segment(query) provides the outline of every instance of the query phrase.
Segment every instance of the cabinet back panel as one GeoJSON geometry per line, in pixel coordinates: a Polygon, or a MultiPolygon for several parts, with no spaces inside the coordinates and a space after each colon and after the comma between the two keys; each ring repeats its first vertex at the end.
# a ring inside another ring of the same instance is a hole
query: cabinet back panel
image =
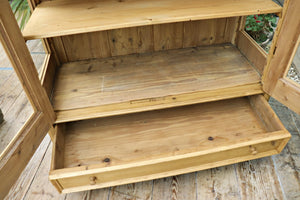
{"type": "Polygon", "coordinates": [[[189,47],[209,45],[227,43],[231,42],[237,27],[238,20],[237,16],[232,18],[225,18],[205,20],[183,22],[154,25],[136,27],[111,30],[80,34],[51,38],[52,48],[56,53],[61,63],[97,58],[104,58],[114,56],[151,52],[163,50],[176,49],[189,47]]]}

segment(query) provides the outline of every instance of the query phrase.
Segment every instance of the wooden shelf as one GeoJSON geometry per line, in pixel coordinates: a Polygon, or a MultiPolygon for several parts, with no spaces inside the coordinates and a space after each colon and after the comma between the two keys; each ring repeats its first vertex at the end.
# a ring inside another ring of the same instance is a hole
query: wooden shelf
{"type": "Polygon", "coordinates": [[[58,72],[54,89],[53,105],[57,115],[57,123],[99,117],[158,109],[216,100],[263,93],[261,89],[260,76],[241,53],[233,45],[219,45],[217,46],[201,47],[172,50],[150,53],[121,56],[109,58],[72,62],[62,65],[58,72]]]}
{"type": "Polygon", "coordinates": [[[269,106],[264,97],[260,96],[247,97],[214,102],[140,113],[67,123],[58,125],[53,154],[53,162],[50,174],[50,180],[58,182],[63,193],[111,186],[169,176],[225,165],[279,153],[287,142],[290,136],[276,115],[269,106]],[[90,183],[91,177],[96,177],[94,183],[90,183]]]}
{"type": "Polygon", "coordinates": [[[184,0],[114,0],[54,0],[52,1],[44,1],[38,5],[34,11],[23,32],[24,39],[35,39],[59,36],[82,33],[121,28],[157,24],[185,21],[218,18],[268,13],[280,13],[282,8],[270,0],[184,0]]]}

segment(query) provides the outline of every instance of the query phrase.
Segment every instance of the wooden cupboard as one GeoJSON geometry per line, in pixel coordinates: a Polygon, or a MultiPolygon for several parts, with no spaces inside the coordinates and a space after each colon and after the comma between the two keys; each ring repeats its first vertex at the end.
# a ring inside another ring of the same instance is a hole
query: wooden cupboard
{"type": "Polygon", "coordinates": [[[54,144],[51,168],[49,178],[58,191],[65,193],[99,188],[147,180],[186,173],[272,155],[281,152],[291,136],[266,101],[271,95],[300,114],[300,87],[285,77],[299,42],[300,22],[300,3],[296,0],[287,0],[282,8],[270,0],[185,0],[90,0],[86,1],[74,0],[55,0],[51,1],[29,0],[32,11],[32,15],[23,32],[20,31],[7,1],[1,0],[0,14],[1,24],[1,40],[35,111],[31,118],[1,155],[0,168],[0,177],[7,182],[1,184],[1,198],[5,195],[33,154],[44,136],[48,131],[54,144]],[[278,25],[268,54],[244,31],[245,15],[273,13],[279,16],[278,25]],[[42,39],[46,53],[41,78],[38,75],[25,43],[29,39],[42,39]]]}

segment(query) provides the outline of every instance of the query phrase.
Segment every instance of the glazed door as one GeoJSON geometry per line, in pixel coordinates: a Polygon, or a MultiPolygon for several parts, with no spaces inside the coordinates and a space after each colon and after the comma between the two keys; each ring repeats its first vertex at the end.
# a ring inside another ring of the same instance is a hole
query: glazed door
{"type": "Polygon", "coordinates": [[[52,125],[55,119],[55,115],[49,99],[39,79],[38,74],[24,39],[13,14],[10,8],[9,1],[5,0],[0,0],[0,40],[3,47],[20,82],[33,109],[24,125],[5,146],[1,152],[0,159],[0,199],[3,199],[7,194],[12,185],[14,184],[48,131],[52,129],[52,125]]]}
{"type": "MultiPolygon", "coordinates": [[[[299,58],[300,50],[298,50],[299,46],[300,38],[300,17],[299,13],[300,7],[300,0],[286,0],[285,4],[285,8],[282,26],[280,28],[277,43],[273,44],[274,52],[268,59],[268,63],[265,69],[263,79],[263,88],[265,92],[279,101],[294,111],[300,114],[300,84],[299,80],[300,70],[300,66],[299,58]]],[[[276,33],[274,38],[276,41],[276,33]]]]}

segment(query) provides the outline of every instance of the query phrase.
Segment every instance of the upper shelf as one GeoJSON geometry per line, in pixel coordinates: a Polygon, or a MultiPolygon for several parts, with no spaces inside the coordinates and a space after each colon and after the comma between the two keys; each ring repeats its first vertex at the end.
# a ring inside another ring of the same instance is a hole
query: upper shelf
{"type": "Polygon", "coordinates": [[[59,36],[112,29],[128,27],[184,21],[217,18],[240,16],[255,14],[272,13],[278,13],[282,11],[282,8],[270,0],[184,0],[115,0],[55,0],[51,1],[45,1],[38,5],[34,11],[23,32],[24,39],[35,39],[59,36]]]}

